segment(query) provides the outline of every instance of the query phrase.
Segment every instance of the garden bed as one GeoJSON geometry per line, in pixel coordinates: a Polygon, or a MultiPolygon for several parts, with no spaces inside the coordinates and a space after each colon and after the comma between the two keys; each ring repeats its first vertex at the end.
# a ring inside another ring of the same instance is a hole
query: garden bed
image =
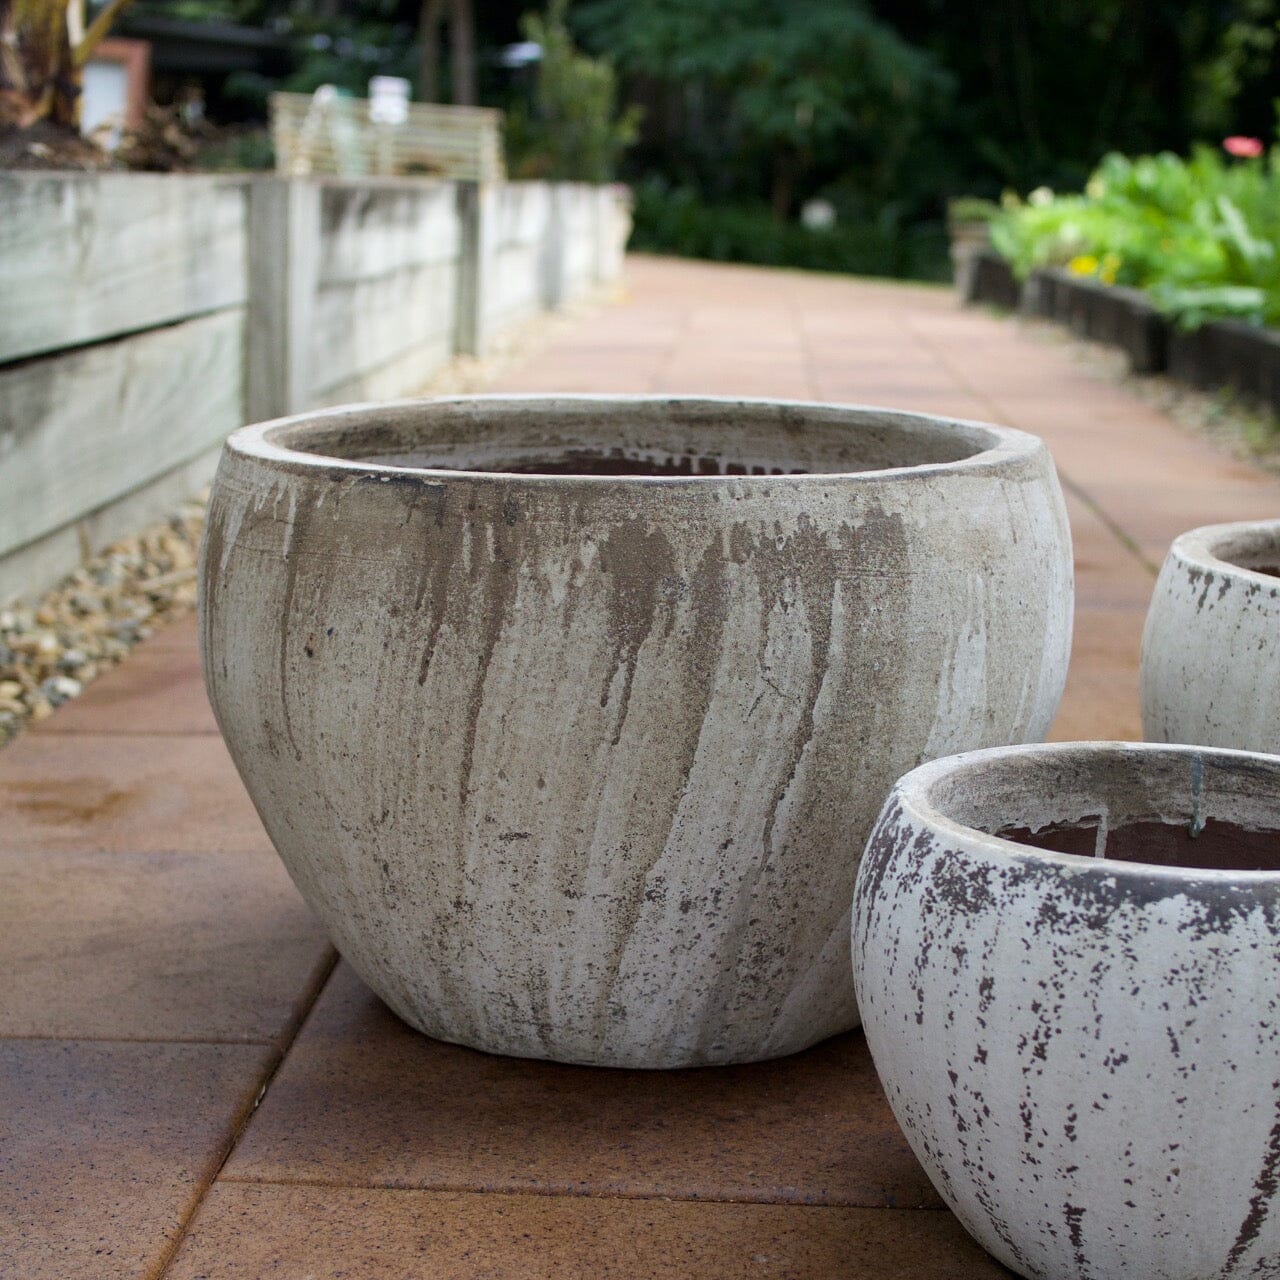
{"type": "Polygon", "coordinates": [[[1066,324],[1077,336],[1119,347],[1127,357],[1132,373],[1160,373],[1166,368],[1170,329],[1169,323],[1145,294],[1138,290],[1106,284],[1059,269],[1048,268],[1032,272],[1022,287],[1020,308],[1024,313],[1066,324]]]}
{"type": "Polygon", "coordinates": [[[1008,263],[994,249],[984,248],[977,251],[973,257],[971,267],[964,282],[962,301],[967,304],[978,304],[994,306],[1011,311],[1018,309],[1021,301],[1021,286],[1008,263]]]}
{"type": "Polygon", "coordinates": [[[1167,370],[1170,377],[1202,390],[1228,389],[1248,401],[1280,415],[1280,332],[1234,321],[1222,320],[1209,322],[1192,331],[1170,330],[1167,370]]]}
{"type": "Polygon", "coordinates": [[[1141,290],[1107,284],[1057,268],[1038,268],[1020,283],[1009,266],[993,249],[978,253],[962,302],[989,305],[1062,324],[1079,337],[1117,348],[1124,354],[1132,373],[1143,375],[1164,373],[1176,381],[1202,391],[1228,390],[1250,404],[1280,415],[1280,331],[1231,320],[1210,320],[1193,330],[1182,330],[1168,320],[1141,290]]]}

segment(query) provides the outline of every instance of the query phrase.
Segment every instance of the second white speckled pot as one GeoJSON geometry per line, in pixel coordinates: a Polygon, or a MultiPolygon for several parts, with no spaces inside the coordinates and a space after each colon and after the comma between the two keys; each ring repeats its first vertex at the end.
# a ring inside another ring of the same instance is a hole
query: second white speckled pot
{"type": "Polygon", "coordinates": [[[898,782],[870,839],[856,886],[852,930],[855,983],[870,1049],[896,1117],[943,1198],[980,1243],[1004,1263],[1034,1280],[1246,1280],[1280,1274],[1280,876],[1280,758],[1148,744],[1087,743],[1020,747],[972,753],[922,766],[898,782]]]}
{"type": "Polygon", "coordinates": [[[1054,468],[1040,440],[1006,429],[884,411],[767,401],[469,398],[322,413],[246,429],[230,438],[211,497],[201,565],[203,659],[212,706],[251,796],[298,886],[355,969],[403,1018],[432,1035],[498,1052],[620,1066],[661,1067],[758,1059],[792,1052],[857,1023],[848,976],[847,921],[860,846],[893,779],[922,760],[962,748],[1042,736],[1054,715],[1066,670],[1072,597],[1070,540],[1054,468]]]}
{"type": "Polygon", "coordinates": [[[1178,537],[1171,546],[1157,581],[1143,634],[1141,668],[1141,701],[1144,736],[1151,741],[1177,742],[1280,753],[1280,573],[1280,520],[1201,527],[1178,537]]]}

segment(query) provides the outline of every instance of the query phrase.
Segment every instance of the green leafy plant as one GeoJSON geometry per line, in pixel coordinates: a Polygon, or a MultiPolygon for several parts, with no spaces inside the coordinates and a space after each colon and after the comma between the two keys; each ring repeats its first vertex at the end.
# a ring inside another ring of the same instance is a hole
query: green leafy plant
{"type": "Polygon", "coordinates": [[[1012,197],[992,226],[992,243],[1022,277],[1036,267],[1057,266],[1107,282],[1147,289],[1158,306],[1188,328],[1217,317],[1234,317],[1255,323],[1280,324],[1280,146],[1253,158],[1234,160],[1214,148],[1200,147],[1186,160],[1170,153],[1132,158],[1108,154],[1080,194],[1059,195],[1041,189],[1022,201],[1012,197]]]}
{"type": "Polygon", "coordinates": [[[547,15],[528,14],[521,24],[526,39],[541,48],[531,110],[518,103],[508,112],[505,139],[509,169],[516,177],[598,182],[613,180],[621,154],[636,141],[640,111],[633,106],[618,112],[616,75],[608,59],[588,57],[576,48],[566,25],[568,0],[551,0],[547,15]]]}
{"type": "Polygon", "coordinates": [[[969,223],[990,223],[1001,215],[1001,206],[994,201],[976,197],[967,196],[951,199],[947,205],[947,220],[951,226],[969,223]]]}

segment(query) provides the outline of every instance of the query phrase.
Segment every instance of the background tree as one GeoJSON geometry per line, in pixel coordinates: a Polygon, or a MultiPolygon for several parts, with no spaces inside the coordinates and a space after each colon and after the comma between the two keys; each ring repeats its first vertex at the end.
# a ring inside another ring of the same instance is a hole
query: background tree
{"type": "Polygon", "coordinates": [[[476,79],[475,19],[471,0],[422,0],[418,28],[419,53],[418,96],[422,101],[431,102],[439,101],[440,30],[447,20],[450,37],[450,79],[453,103],[457,105],[476,105],[478,101],[476,79]]]}
{"type": "Polygon", "coordinates": [[[859,0],[647,0],[596,0],[580,7],[578,24],[596,49],[607,50],[623,69],[646,78],[650,95],[667,101],[648,140],[660,151],[684,150],[686,161],[681,178],[709,194],[764,194],[778,219],[791,215],[798,200],[840,172],[857,170],[881,193],[891,188],[925,121],[946,102],[951,81],[935,56],[907,42],[859,0]]]}
{"type": "Polygon", "coordinates": [[[1005,186],[1024,191],[1038,186],[1079,187],[1105,152],[1185,151],[1193,140],[1217,141],[1223,132],[1270,134],[1276,84],[1272,39],[1280,6],[1272,0],[990,0],[980,10],[948,0],[871,0],[906,39],[924,47],[954,75],[957,88],[953,111],[933,121],[932,132],[949,162],[939,177],[942,191],[997,195],[1005,186]]]}

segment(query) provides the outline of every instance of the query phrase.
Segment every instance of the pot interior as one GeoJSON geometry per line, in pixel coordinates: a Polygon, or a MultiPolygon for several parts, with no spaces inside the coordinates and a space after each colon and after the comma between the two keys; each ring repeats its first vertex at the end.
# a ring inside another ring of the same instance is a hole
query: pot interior
{"type": "Polygon", "coordinates": [[[1001,445],[999,433],[980,424],[840,406],[698,400],[492,399],[436,400],[357,410],[282,423],[267,434],[271,443],[296,451],[374,466],[566,476],[678,476],[836,474],[955,463],[1001,445]]]}
{"type": "Polygon", "coordinates": [[[957,822],[1030,848],[1109,860],[1191,870],[1280,872],[1280,758],[1150,748],[1072,747],[1005,755],[961,767],[935,784],[929,796],[933,806],[957,822]]]}
{"type": "Polygon", "coordinates": [[[1235,567],[1274,577],[1280,577],[1280,522],[1273,524],[1241,527],[1232,531],[1212,545],[1211,552],[1218,559],[1235,567]]]}
{"type": "Polygon", "coordinates": [[[1157,821],[1129,822],[1113,827],[1097,818],[1076,823],[1052,824],[1038,830],[1015,826],[1000,828],[991,833],[1006,839],[1048,851],[1105,858],[1111,860],[1188,869],[1198,868],[1232,871],[1280,871],[1280,855],[1277,851],[1278,832],[1270,830],[1252,830],[1231,822],[1209,819],[1192,835],[1192,825],[1157,821]]]}

